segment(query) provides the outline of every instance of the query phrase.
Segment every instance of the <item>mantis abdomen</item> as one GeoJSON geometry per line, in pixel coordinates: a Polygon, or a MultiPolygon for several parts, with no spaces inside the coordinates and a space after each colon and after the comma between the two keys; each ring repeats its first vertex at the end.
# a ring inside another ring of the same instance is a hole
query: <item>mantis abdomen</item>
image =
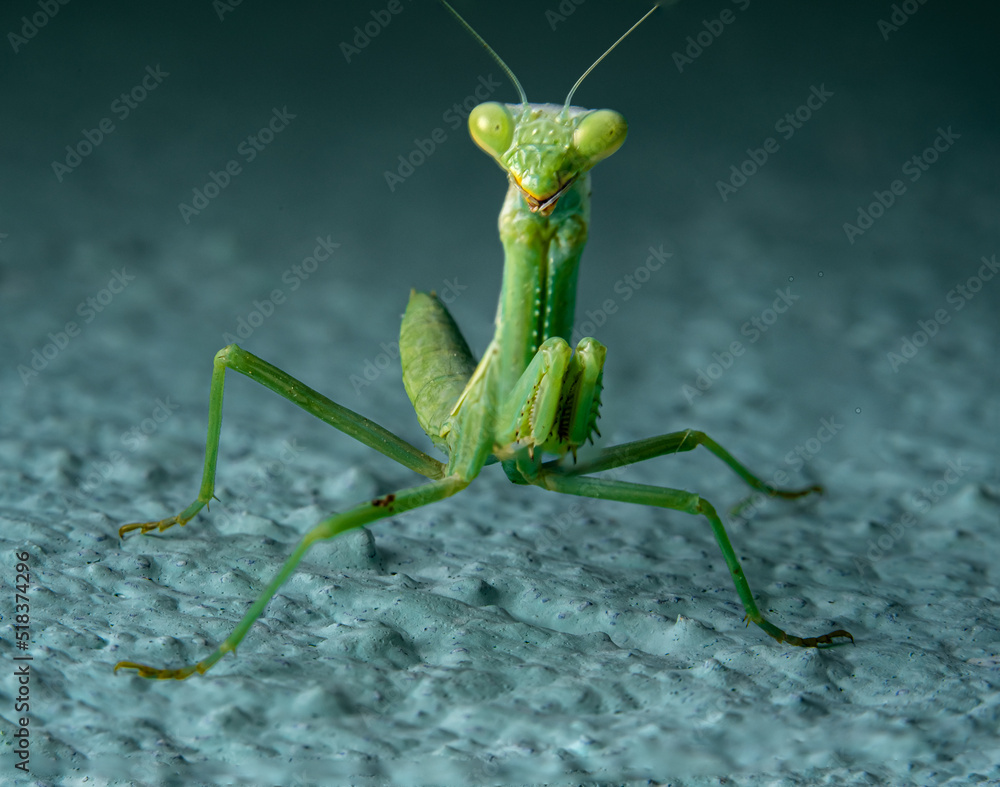
{"type": "Polygon", "coordinates": [[[403,371],[403,383],[421,427],[441,449],[446,446],[441,437],[442,427],[468,383],[476,366],[476,361],[458,327],[448,311],[435,295],[411,290],[409,302],[402,321],[400,336],[400,354],[403,371]]]}

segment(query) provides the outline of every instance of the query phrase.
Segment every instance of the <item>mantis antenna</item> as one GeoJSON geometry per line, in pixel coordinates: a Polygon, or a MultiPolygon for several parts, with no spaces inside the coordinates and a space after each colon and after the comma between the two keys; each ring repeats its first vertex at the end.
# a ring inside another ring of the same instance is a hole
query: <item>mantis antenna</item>
{"type": "Polygon", "coordinates": [[[526,95],[521,85],[512,71],[502,59],[462,16],[445,0],[440,0],[442,4],[456,19],[460,24],[493,58],[506,74],[516,88],[523,106],[528,103],[526,95]]]}
{"type": "MultiPolygon", "coordinates": [[[[442,4],[455,18],[459,23],[491,56],[506,74],[518,92],[522,105],[528,103],[526,95],[520,83],[513,72],[496,52],[468,22],[445,0],[439,0],[442,4]]],[[[663,5],[662,1],[656,3],[594,62],[580,77],[568,93],[564,105],[564,110],[569,107],[573,95],[580,85],[599,63],[603,61],[612,51],[658,8],[663,5]]]]}
{"type": "Polygon", "coordinates": [[[658,8],[662,5],[662,2],[658,2],[615,42],[584,72],[570,90],[566,98],[564,105],[564,111],[569,107],[573,95],[580,85],[596,66],[601,62],[628,36],[654,12],[658,8]]]}

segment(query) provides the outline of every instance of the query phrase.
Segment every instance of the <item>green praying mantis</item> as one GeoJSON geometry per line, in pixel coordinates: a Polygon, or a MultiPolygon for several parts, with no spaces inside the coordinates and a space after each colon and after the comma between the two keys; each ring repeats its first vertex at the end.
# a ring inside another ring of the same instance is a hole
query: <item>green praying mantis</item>
{"type": "Polygon", "coordinates": [[[562,105],[530,104],[513,72],[445,0],[441,3],[499,64],[519,93],[520,104],[485,103],[475,107],[467,119],[472,140],[498,163],[510,182],[498,222],[505,259],[494,337],[477,363],[448,310],[433,293],[412,292],[401,325],[400,350],[404,385],[422,428],[448,459],[440,462],[381,426],[327,398],[276,367],[233,344],[222,349],[214,358],[204,470],[197,499],[178,514],[159,521],[124,525],[119,532],[162,530],[185,524],[213,499],[222,416],[224,379],[228,369],[244,374],[353,438],[426,477],[428,482],[369,500],[317,523],[303,538],[227,639],[202,661],[182,668],[161,669],[129,661],[119,662],[114,669],[135,669],[141,677],[178,680],[204,673],[238,645],[312,546],[346,531],[448,498],[466,488],[487,464],[499,462],[512,483],[533,485],[560,493],[676,510],[706,518],[719,545],[749,621],[781,643],[804,647],[839,644],[837,639],[854,640],[845,629],[806,639],[792,635],[767,620],[759,610],[719,514],[707,500],[692,492],[594,476],[602,471],[704,446],[754,489],[770,496],[792,499],[822,490],[817,486],[794,490],[778,489],[762,481],[704,432],[685,430],[607,448],[578,463],[576,450],[596,434],[606,348],[593,338],[581,339],[574,350],[567,343],[573,325],[577,271],[588,233],[591,168],[618,150],[627,134],[624,116],[612,110],[586,110],[570,105],[573,94],[590,71],[656,9],[655,5],[581,76],[562,105]],[[558,457],[544,462],[545,453],[558,457]]]}

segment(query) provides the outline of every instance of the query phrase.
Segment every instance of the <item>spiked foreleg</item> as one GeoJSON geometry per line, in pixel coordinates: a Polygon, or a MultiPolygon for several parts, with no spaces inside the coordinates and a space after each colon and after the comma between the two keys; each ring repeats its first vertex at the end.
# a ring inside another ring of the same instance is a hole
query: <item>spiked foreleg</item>
{"type": "Polygon", "coordinates": [[[576,450],[595,430],[600,398],[602,371],[607,349],[593,338],[581,339],[574,353],[563,338],[553,337],[543,343],[505,401],[500,404],[495,437],[498,447],[527,448],[531,455],[540,450],[560,454],[576,450]]]}

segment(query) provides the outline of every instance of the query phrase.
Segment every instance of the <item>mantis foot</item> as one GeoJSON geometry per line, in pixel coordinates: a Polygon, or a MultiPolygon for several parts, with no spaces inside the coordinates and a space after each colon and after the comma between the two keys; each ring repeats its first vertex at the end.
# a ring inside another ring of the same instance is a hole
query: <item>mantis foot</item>
{"type": "Polygon", "coordinates": [[[126,533],[136,530],[140,530],[143,535],[152,530],[157,529],[162,532],[176,524],[184,526],[190,518],[184,518],[180,515],[176,515],[165,519],[153,522],[137,523],[132,523],[124,525],[119,529],[119,539],[123,538],[126,533]]]}
{"type": "MultiPolygon", "coordinates": [[[[185,526],[204,506],[208,505],[208,501],[197,500],[178,514],[158,521],[126,524],[119,529],[119,539],[123,538],[126,533],[137,530],[144,534],[156,529],[162,532],[175,525],[185,526]]],[[[213,497],[210,499],[218,499],[213,497]]]]}
{"type": "Polygon", "coordinates": [[[121,669],[135,669],[141,677],[155,679],[166,679],[183,680],[196,672],[203,674],[209,668],[201,663],[178,669],[160,669],[129,661],[119,661],[114,668],[114,673],[121,669]]]}
{"type": "Polygon", "coordinates": [[[800,638],[789,637],[788,641],[796,645],[803,647],[818,647],[824,645],[847,644],[842,642],[838,643],[834,642],[834,638],[840,638],[849,639],[854,645],[854,638],[848,631],[840,629],[818,637],[813,637],[802,639],[796,642],[792,641],[800,638]]]}
{"type": "Polygon", "coordinates": [[[743,618],[748,626],[751,621],[780,643],[787,643],[794,646],[810,648],[817,648],[821,646],[833,646],[845,644],[847,642],[834,642],[838,638],[847,639],[854,643],[854,638],[848,631],[841,629],[816,637],[801,638],[787,633],[769,622],[761,616],[759,620],[748,614],[743,618]]]}

